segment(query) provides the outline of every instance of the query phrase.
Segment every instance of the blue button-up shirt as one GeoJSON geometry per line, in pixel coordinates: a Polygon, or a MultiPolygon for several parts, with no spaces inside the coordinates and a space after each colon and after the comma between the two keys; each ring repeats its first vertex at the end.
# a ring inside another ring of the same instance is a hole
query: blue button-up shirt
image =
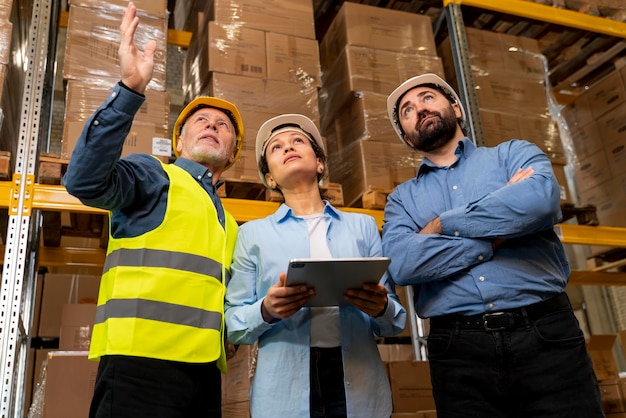
{"type": "MultiPolygon", "coordinates": [[[[135,93],[118,83],[109,95],[107,99],[87,121],[74,149],[70,163],[62,181],[69,193],[77,197],[86,205],[111,211],[111,233],[117,238],[141,235],[161,224],[165,215],[169,180],[159,162],[155,158],[145,154],[134,154],[119,160],[125,139],[130,130],[134,116],[145,100],[145,96],[135,93]]],[[[184,158],[178,158],[175,164],[186,170],[198,181],[211,197],[216,207],[220,222],[224,227],[224,211],[220,200],[216,192],[221,183],[213,185],[211,171],[200,164],[184,158]]]]}
{"type": "Polygon", "coordinates": [[[477,147],[467,138],[463,138],[456,149],[457,162],[448,167],[438,167],[425,158],[416,177],[398,186],[389,196],[384,215],[383,234],[383,253],[392,259],[389,271],[395,283],[414,286],[414,300],[417,313],[423,318],[453,313],[471,315],[519,307],[546,299],[563,291],[569,277],[569,266],[562,244],[553,230],[553,225],[561,220],[559,188],[548,158],[535,144],[520,140],[512,140],[493,147],[477,147]],[[427,223],[440,215],[443,234],[417,234],[427,223]],[[532,177],[513,184],[506,185],[518,168],[534,168],[532,177]],[[491,243],[494,238],[505,238],[505,242],[494,251],[491,243]]]}
{"type": "MultiPolygon", "coordinates": [[[[306,258],[310,256],[309,236],[306,221],[294,215],[291,209],[283,204],[275,213],[263,219],[248,222],[240,227],[232,267],[232,276],[227,289],[225,312],[229,340],[236,344],[251,344],[259,340],[258,360],[250,394],[252,416],[256,418],[300,418],[309,416],[309,364],[311,319],[310,308],[305,307],[289,318],[271,323],[264,322],[261,312],[261,304],[270,286],[277,282],[280,272],[286,272],[291,258],[306,258]]],[[[390,386],[373,335],[391,336],[400,332],[405,326],[406,314],[395,293],[393,284],[386,274],[381,280],[388,290],[388,307],[382,316],[373,318],[353,307],[340,307],[339,319],[348,417],[375,418],[389,418],[392,410],[390,386]]],[[[361,257],[380,256],[382,252],[381,240],[374,218],[362,214],[341,212],[326,203],[324,215],[329,221],[327,243],[333,257],[361,257]]]]}

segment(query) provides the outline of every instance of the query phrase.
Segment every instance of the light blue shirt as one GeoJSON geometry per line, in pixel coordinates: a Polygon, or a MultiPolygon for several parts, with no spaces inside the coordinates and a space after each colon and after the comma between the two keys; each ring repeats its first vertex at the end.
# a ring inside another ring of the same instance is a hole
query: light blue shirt
{"type": "Polygon", "coordinates": [[[413,286],[416,311],[423,318],[455,313],[471,315],[519,307],[544,300],[563,292],[570,272],[564,249],[552,226],[561,220],[560,193],[549,159],[535,144],[521,140],[512,140],[493,147],[477,147],[467,138],[463,138],[456,150],[457,161],[449,167],[437,167],[425,158],[416,177],[400,185],[389,195],[384,215],[383,232],[383,253],[392,259],[389,271],[396,284],[413,286]],[[439,215],[444,234],[417,234],[423,227],[439,215]],[[506,185],[518,168],[534,168],[532,177],[513,184],[506,185]],[[493,238],[505,238],[505,243],[494,251],[491,246],[493,238]]]}
{"type": "MultiPolygon", "coordinates": [[[[268,323],[262,319],[261,304],[270,286],[277,282],[280,272],[286,272],[289,260],[293,258],[308,258],[310,253],[309,239],[306,221],[294,215],[291,209],[283,204],[275,213],[263,219],[250,221],[240,226],[232,267],[232,276],[227,289],[225,309],[228,338],[233,344],[251,344],[259,340],[258,359],[250,393],[251,414],[255,418],[300,418],[310,416],[309,408],[310,308],[303,308],[290,318],[268,323]]],[[[374,334],[381,336],[393,336],[404,329],[407,314],[397,299],[393,283],[386,274],[380,281],[388,288],[388,307],[382,316],[373,319],[354,307],[340,307],[341,342],[348,418],[388,418],[392,412],[391,393],[387,376],[376,345],[374,334]]],[[[323,213],[330,222],[326,236],[332,257],[365,257],[382,255],[381,239],[375,220],[367,215],[339,211],[327,203],[323,213]]]]}

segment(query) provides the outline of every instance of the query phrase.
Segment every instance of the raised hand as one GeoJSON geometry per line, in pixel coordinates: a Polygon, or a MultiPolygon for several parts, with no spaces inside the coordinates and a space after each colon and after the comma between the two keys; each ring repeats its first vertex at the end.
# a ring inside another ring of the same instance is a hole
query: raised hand
{"type": "Polygon", "coordinates": [[[136,15],[137,9],[133,2],[129,2],[127,7],[124,11],[120,29],[121,38],[118,53],[120,63],[121,81],[128,87],[139,93],[143,94],[152,77],[154,65],[154,55],[156,48],[156,40],[151,40],[145,45],[143,53],[139,51],[134,40],[134,36],[139,23],[139,19],[136,15]]]}

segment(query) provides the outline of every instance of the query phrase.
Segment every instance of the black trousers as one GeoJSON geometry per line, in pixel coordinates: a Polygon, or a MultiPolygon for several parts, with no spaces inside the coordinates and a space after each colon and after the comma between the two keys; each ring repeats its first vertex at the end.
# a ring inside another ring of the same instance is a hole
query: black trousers
{"type": "Polygon", "coordinates": [[[126,356],[104,356],[100,360],[89,418],[188,418],[192,417],[221,418],[221,374],[215,363],[194,364],[159,360],[147,358],[126,356]]]}
{"type": "Polygon", "coordinates": [[[320,348],[312,347],[310,359],[310,414],[311,418],[340,418],[347,417],[342,354],[341,347],[327,348],[320,348]]]}

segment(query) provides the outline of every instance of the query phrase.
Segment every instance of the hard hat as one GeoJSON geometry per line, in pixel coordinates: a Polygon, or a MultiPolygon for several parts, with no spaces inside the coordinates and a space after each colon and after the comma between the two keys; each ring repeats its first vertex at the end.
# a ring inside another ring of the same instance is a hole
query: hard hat
{"type": "Polygon", "coordinates": [[[429,73],[413,77],[407,80],[400,85],[388,96],[387,103],[387,108],[389,119],[395,131],[400,138],[407,146],[412,147],[405,140],[401,126],[398,117],[397,107],[400,99],[406,92],[421,85],[430,84],[437,86],[453,101],[459,105],[461,113],[461,120],[466,121],[466,114],[459,97],[453,88],[441,78],[435,74],[429,73]]]}
{"type": "Polygon", "coordinates": [[[322,151],[326,154],[325,148],[323,142],[322,137],[315,123],[309,118],[300,114],[284,114],[272,118],[263,123],[259,129],[256,138],[255,150],[257,167],[260,179],[266,187],[270,188],[265,179],[265,177],[260,168],[259,163],[269,140],[279,133],[296,129],[310,135],[322,151]]]}
{"type": "Polygon", "coordinates": [[[233,163],[226,166],[225,169],[230,168],[238,158],[239,154],[243,147],[244,129],[242,118],[236,106],[232,103],[223,99],[207,96],[198,96],[184,107],[178,116],[173,128],[172,137],[172,144],[174,153],[178,158],[177,144],[182,128],[187,119],[200,108],[209,107],[224,111],[228,114],[232,121],[236,126],[237,135],[236,138],[236,146],[233,163]]]}

